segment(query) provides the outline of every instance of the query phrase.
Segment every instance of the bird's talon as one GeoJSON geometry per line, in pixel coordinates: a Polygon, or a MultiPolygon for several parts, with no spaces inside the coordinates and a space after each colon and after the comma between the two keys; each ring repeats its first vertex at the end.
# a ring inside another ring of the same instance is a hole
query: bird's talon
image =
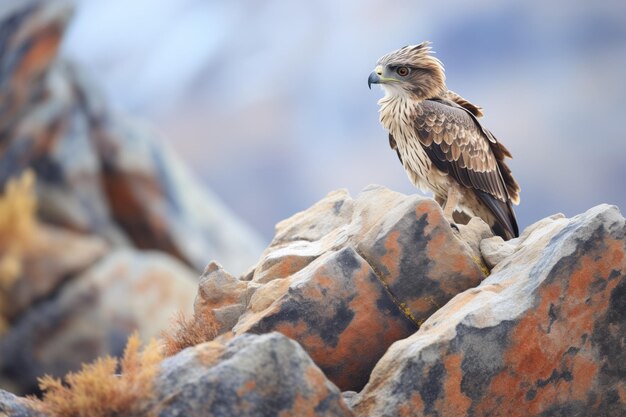
{"type": "Polygon", "coordinates": [[[457,231],[458,232],[460,232],[460,230],[456,223],[452,222],[450,222],[450,224],[451,228],[457,231]]]}

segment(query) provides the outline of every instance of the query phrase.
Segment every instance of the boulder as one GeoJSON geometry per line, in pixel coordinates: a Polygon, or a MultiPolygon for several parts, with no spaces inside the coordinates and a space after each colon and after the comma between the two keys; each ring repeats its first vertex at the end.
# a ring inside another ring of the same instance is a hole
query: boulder
{"type": "Polygon", "coordinates": [[[415,334],[392,345],[376,366],[366,387],[351,400],[356,416],[454,416],[458,415],[557,416],[623,416],[626,409],[626,351],[623,344],[626,331],[626,258],[625,221],[615,206],[601,205],[571,219],[555,216],[528,228],[514,244],[514,251],[497,263],[489,277],[476,287],[460,293],[428,319],[415,334]]]}
{"type": "Polygon", "coordinates": [[[224,416],[258,417],[267,416],[339,416],[350,417],[352,413],[343,400],[339,389],[329,381],[301,347],[295,342],[278,333],[270,333],[263,335],[242,335],[225,343],[207,342],[185,350],[167,359],[162,363],[160,372],[154,382],[152,400],[146,408],[146,415],[198,417],[211,416],[219,417],[224,416]]]}
{"type": "Polygon", "coordinates": [[[0,340],[0,385],[16,393],[29,393],[37,391],[37,378],[46,374],[58,377],[79,369],[81,364],[108,354],[121,355],[129,335],[136,329],[144,340],[159,336],[174,314],[185,306],[191,307],[196,289],[196,280],[194,272],[172,257],[155,252],[140,252],[128,249],[113,251],[82,274],[61,287],[56,295],[36,304],[18,319],[0,340]]]}

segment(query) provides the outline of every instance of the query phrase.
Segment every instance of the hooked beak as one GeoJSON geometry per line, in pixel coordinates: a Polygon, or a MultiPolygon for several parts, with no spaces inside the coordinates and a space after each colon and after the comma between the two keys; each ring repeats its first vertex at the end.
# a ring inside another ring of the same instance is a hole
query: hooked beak
{"type": "Polygon", "coordinates": [[[381,81],[381,76],[383,72],[381,66],[377,66],[373,72],[369,75],[368,80],[368,88],[371,89],[371,85],[374,84],[379,84],[381,81]]]}
{"type": "Polygon", "coordinates": [[[368,85],[369,89],[371,89],[371,85],[374,84],[378,84],[380,81],[380,76],[374,72],[373,72],[369,75],[368,80],[368,85]]]}

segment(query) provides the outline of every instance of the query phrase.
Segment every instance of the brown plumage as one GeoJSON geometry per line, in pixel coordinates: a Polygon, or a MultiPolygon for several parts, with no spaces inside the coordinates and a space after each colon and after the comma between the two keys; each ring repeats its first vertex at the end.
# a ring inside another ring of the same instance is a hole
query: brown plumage
{"type": "Polygon", "coordinates": [[[508,240],[519,235],[518,228],[512,204],[518,204],[520,189],[504,159],[512,155],[477,119],[483,116],[482,109],[446,88],[443,64],[431,55],[429,44],[425,43],[404,47],[381,58],[376,69],[367,82],[381,84],[386,94],[379,102],[381,123],[389,132],[390,147],[395,150],[409,177],[416,186],[433,192],[436,200],[444,206],[444,213],[451,220],[455,211],[483,218],[497,234],[508,240]]]}

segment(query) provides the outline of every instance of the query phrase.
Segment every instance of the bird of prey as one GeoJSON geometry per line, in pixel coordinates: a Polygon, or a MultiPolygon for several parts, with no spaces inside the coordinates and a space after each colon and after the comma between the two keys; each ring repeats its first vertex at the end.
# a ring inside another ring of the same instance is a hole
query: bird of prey
{"type": "Polygon", "coordinates": [[[432,55],[429,41],[417,45],[406,46],[382,57],[368,79],[368,86],[380,84],[386,95],[378,101],[381,125],[388,130],[390,146],[397,154],[412,184],[425,191],[432,191],[437,202],[443,207],[445,217],[454,225],[453,216],[455,212],[482,218],[496,234],[507,240],[519,236],[518,226],[511,203],[518,204],[520,189],[504,159],[512,155],[479,120],[482,115],[482,109],[446,88],[443,64],[432,55]]]}

